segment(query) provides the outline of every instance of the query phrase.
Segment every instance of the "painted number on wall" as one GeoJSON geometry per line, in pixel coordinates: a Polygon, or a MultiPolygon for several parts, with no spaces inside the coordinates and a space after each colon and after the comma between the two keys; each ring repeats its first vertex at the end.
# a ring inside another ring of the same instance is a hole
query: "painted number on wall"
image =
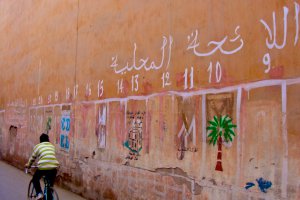
{"type": "Polygon", "coordinates": [[[212,80],[212,75],[214,71],[215,73],[215,79],[218,84],[221,81],[222,77],[222,68],[220,63],[218,61],[216,64],[214,69],[213,70],[213,65],[211,61],[210,64],[207,70],[209,73],[209,83],[213,82],[212,81],[211,78],[212,80]]]}
{"type": "Polygon", "coordinates": [[[118,80],[117,85],[117,90],[118,94],[121,93],[123,93],[124,86],[123,85],[123,79],[119,79],[121,80],[118,80]]]}
{"type": "Polygon", "coordinates": [[[187,68],[185,69],[184,78],[184,89],[192,89],[194,86],[194,78],[193,80],[194,74],[193,72],[194,70],[192,66],[190,69],[190,73],[187,68]],[[191,83],[188,83],[189,82],[191,83]]]}
{"type": "Polygon", "coordinates": [[[161,78],[162,80],[162,87],[165,88],[167,86],[171,85],[169,72],[164,72],[166,73],[163,73],[161,78]]]}
{"type": "Polygon", "coordinates": [[[138,75],[133,75],[131,79],[132,91],[138,91],[139,86],[138,81],[139,75],[137,74],[138,75]]]}
{"type": "Polygon", "coordinates": [[[99,79],[97,88],[98,90],[98,98],[102,96],[104,92],[103,81],[104,80],[100,80],[99,79]]]}

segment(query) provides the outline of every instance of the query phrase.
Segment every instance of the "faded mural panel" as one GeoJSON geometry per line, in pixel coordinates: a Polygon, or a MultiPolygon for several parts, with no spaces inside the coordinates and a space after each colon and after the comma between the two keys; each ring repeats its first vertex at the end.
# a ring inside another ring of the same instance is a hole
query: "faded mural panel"
{"type": "Polygon", "coordinates": [[[288,174],[282,174],[288,176],[287,182],[288,194],[288,198],[293,199],[300,199],[300,191],[299,193],[300,183],[299,179],[300,175],[300,170],[298,166],[300,165],[300,159],[298,155],[300,155],[299,140],[300,127],[298,123],[300,119],[299,105],[300,99],[300,94],[299,96],[300,88],[300,84],[289,86],[287,88],[287,102],[286,115],[286,119],[288,146],[288,174]]]}
{"type": "Polygon", "coordinates": [[[70,140],[71,122],[71,111],[69,106],[65,106],[67,107],[63,107],[61,115],[61,122],[60,139],[60,145],[61,149],[66,150],[64,151],[69,151],[70,147],[70,140]]]}
{"type": "MultiPolygon", "coordinates": [[[[254,181],[257,184],[255,180],[261,178],[271,182],[272,184],[273,196],[281,191],[282,172],[284,149],[282,131],[281,97],[281,87],[276,86],[268,88],[269,90],[258,89],[252,90],[244,97],[245,104],[243,106],[244,116],[242,117],[243,121],[242,142],[242,167],[241,172],[245,183],[254,181]],[[248,172],[252,170],[252,174],[248,172]]],[[[260,189],[258,186],[256,190],[260,189]]]]}
{"type": "Polygon", "coordinates": [[[142,152],[146,153],[149,152],[149,137],[147,132],[146,115],[147,115],[146,110],[146,102],[144,101],[129,101],[128,103],[127,101],[126,120],[126,127],[127,133],[126,140],[123,145],[129,150],[128,154],[125,159],[132,160],[138,160],[138,156],[142,156],[142,152]]]}
{"type": "MultiPolygon", "coordinates": [[[[218,136],[216,146],[209,142],[210,137],[207,137],[207,144],[205,170],[205,176],[217,182],[221,182],[225,184],[233,184],[236,182],[235,177],[239,167],[238,165],[237,158],[239,152],[237,152],[237,138],[240,133],[233,130],[237,136],[232,136],[232,140],[225,141],[223,134],[220,141],[218,136]]],[[[217,117],[218,121],[225,118],[226,116],[232,120],[235,125],[236,121],[236,93],[220,93],[216,94],[207,94],[205,99],[206,103],[206,127],[210,126],[209,121],[214,121],[217,117]]],[[[209,136],[209,130],[206,135],[209,136]]]]}
{"type": "Polygon", "coordinates": [[[97,113],[96,131],[97,139],[97,144],[98,148],[103,149],[105,149],[106,145],[107,126],[107,105],[105,104],[101,104],[97,106],[99,107],[97,109],[96,107],[97,113]]]}

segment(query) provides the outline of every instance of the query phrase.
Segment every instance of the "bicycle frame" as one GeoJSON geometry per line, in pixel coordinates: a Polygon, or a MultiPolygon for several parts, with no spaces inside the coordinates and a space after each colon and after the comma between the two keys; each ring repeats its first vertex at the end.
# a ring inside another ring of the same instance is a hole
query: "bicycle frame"
{"type": "MultiPolygon", "coordinates": [[[[59,200],[58,194],[57,193],[54,189],[54,188],[49,185],[51,185],[49,180],[44,176],[43,175],[44,187],[43,192],[44,196],[43,200],[59,200]]],[[[36,197],[35,192],[36,192],[33,185],[33,181],[31,180],[29,184],[28,191],[28,199],[35,199],[36,197]]],[[[29,169],[27,168],[25,168],[25,173],[27,174],[29,173],[29,169]]],[[[37,168],[37,166],[33,166],[30,168],[37,168]]]]}

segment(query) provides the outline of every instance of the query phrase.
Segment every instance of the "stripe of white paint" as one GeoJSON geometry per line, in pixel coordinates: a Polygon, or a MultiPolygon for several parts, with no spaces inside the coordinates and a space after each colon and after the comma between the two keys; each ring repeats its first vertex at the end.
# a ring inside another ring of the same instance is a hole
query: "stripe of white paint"
{"type": "MultiPolygon", "coordinates": [[[[172,105],[171,105],[173,113],[175,110],[175,96],[173,95],[171,97],[172,101],[172,105]]],[[[172,132],[178,131],[177,130],[177,128],[175,128],[177,125],[177,123],[172,123],[173,125],[171,131],[172,132]]],[[[175,114],[173,114],[173,122],[176,122],[177,119],[175,118],[175,114]]]]}
{"type": "Polygon", "coordinates": [[[191,133],[193,127],[193,145],[196,146],[196,129],[195,116],[193,116],[193,119],[191,124],[193,125],[190,126],[189,133],[191,133]]]}
{"type": "Polygon", "coordinates": [[[128,104],[127,106],[127,101],[122,102],[125,104],[124,117],[124,124],[126,133],[125,131],[125,137],[124,137],[126,141],[127,137],[127,108],[128,104]]]}
{"type": "Polygon", "coordinates": [[[63,103],[59,104],[55,104],[45,105],[35,106],[31,106],[30,105],[29,110],[41,108],[45,108],[58,106],[63,107],[61,106],[67,105],[71,106],[73,104],[71,103],[63,103]]]}
{"type": "Polygon", "coordinates": [[[105,115],[106,119],[104,120],[106,120],[105,124],[106,128],[106,136],[108,136],[108,127],[107,129],[109,122],[109,116],[108,118],[109,114],[109,111],[110,113],[109,108],[109,103],[106,103],[106,117],[105,115]]]}
{"type": "Polygon", "coordinates": [[[288,173],[288,145],[287,126],[286,117],[287,103],[287,99],[286,82],[283,82],[281,87],[282,89],[282,131],[283,145],[284,151],[282,171],[281,192],[282,190],[281,194],[283,198],[287,198],[287,191],[288,173]]]}
{"type": "Polygon", "coordinates": [[[236,102],[237,100],[236,116],[237,132],[236,136],[237,144],[237,162],[236,179],[236,185],[239,185],[240,175],[240,167],[241,159],[240,161],[241,153],[241,148],[240,131],[240,121],[241,105],[241,101],[242,89],[240,86],[237,91],[237,97],[236,102]]]}
{"type": "Polygon", "coordinates": [[[249,90],[257,88],[270,86],[281,85],[283,81],[281,80],[262,80],[264,81],[260,81],[256,82],[243,85],[241,85],[245,90],[249,91],[249,90]]]}
{"type": "Polygon", "coordinates": [[[41,58],[39,63],[38,70],[38,97],[40,94],[40,80],[41,68],[40,70],[41,66],[41,58]]]}
{"type": "MultiPolygon", "coordinates": [[[[97,103],[118,102],[124,102],[130,100],[146,100],[151,98],[154,97],[165,95],[174,95],[181,96],[185,98],[197,95],[212,94],[222,93],[227,92],[232,92],[237,90],[240,88],[242,88],[248,91],[252,89],[263,87],[280,85],[284,82],[288,85],[299,84],[300,82],[300,78],[294,78],[296,79],[278,80],[267,80],[259,81],[251,83],[235,85],[236,86],[231,86],[215,89],[217,88],[205,89],[200,89],[197,91],[184,92],[172,91],[158,93],[154,93],[146,96],[130,96],[122,98],[109,98],[101,100],[87,101],[81,101],[77,103],[84,103],[88,104],[97,103]]],[[[57,104],[41,106],[32,106],[29,108],[52,107],[50,106],[61,105],[71,105],[71,103],[60,103],[62,104],[57,104]]]]}
{"type": "Polygon", "coordinates": [[[287,85],[299,84],[300,82],[300,78],[296,78],[294,79],[286,79],[285,81],[287,85]]]}
{"type": "MultiPolygon", "coordinates": [[[[144,138],[144,134],[146,134],[148,138],[147,140],[148,144],[148,148],[150,149],[150,143],[151,145],[150,141],[151,137],[150,139],[150,133],[148,133],[148,126],[151,124],[148,124],[148,111],[149,113],[148,106],[148,98],[145,102],[146,106],[145,121],[144,125],[142,126],[145,126],[145,133],[142,133],[143,134],[142,138],[143,136],[144,138]]],[[[144,143],[143,147],[145,145],[144,143]]]]}
{"type": "Polygon", "coordinates": [[[206,128],[206,96],[204,93],[202,96],[202,138],[201,142],[202,146],[202,154],[200,174],[201,180],[204,175],[205,170],[206,156],[206,135],[207,137],[206,128]]]}
{"type": "Polygon", "coordinates": [[[150,124],[148,124],[148,111],[149,113],[148,106],[148,100],[147,98],[145,104],[146,102],[146,112],[145,116],[146,114],[145,118],[146,116],[145,122],[146,128],[145,126],[147,137],[148,137],[147,141],[148,143],[148,147],[147,151],[151,149],[150,148],[151,142],[150,144],[151,135],[152,134],[148,133],[148,126],[152,125],[150,124]]]}

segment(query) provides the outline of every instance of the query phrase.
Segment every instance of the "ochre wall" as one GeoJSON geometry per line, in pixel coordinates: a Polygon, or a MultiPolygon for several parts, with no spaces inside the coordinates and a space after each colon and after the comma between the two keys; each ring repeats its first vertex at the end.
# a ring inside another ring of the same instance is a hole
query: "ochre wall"
{"type": "Polygon", "coordinates": [[[28,1],[2,0],[0,6],[0,81],[2,86],[0,94],[0,158],[20,167],[26,162],[41,133],[49,130],[50,139],[55,145],[61,166],[57,183],[90,199],[300,199],[300,147],[299,143],[300,97],[300,57],[299,52],[300,38],[299,1],[247,0],[242,1],[198,0],[183,1],[179,0],[151,1],[137,0],[125,1],[63,0],[28,1]],[[233,130],[236,134],[232,143],[225,143],[222,147],[222,161],[223,171],[215,171],[219,147],[210,144],[206,128],[213,116],[228,115],[238,127],[233,130]],[[138,155],[127,146],[132,134],[137,134],[135,138],[140,148],[138,155]],[[273,184],[265,190],[259,183],[260,178],[273,184]],[[256,185],[246,190],[246,184],[252,182],[256,185]],[[69,146],[65,147],[65,136],[69,139],[69,146]]]}

